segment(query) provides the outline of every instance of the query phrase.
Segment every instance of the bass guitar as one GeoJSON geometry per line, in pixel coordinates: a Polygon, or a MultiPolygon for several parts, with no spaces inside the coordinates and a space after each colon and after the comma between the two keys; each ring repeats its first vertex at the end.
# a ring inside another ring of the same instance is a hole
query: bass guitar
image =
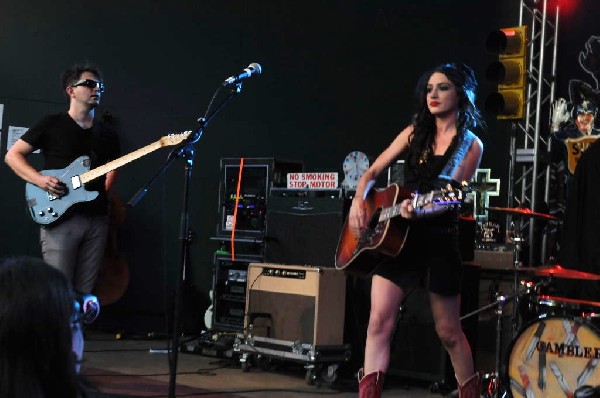
{"type": "Polygon", "coordinates": [[[369,221],[367,227],[358,236],[351,230],[347,218],[342,230],[336,251],[335,266],[338,270],[343,270],[361,277],[369,275],[381,261],[389,257],[397,256],[403,247],[409,232],[409,222],[404,218],[400,217],[400,203],[406,199],[411,199],[413,206],[417,212],[429,206],[438,209],[450,209],[461,205],[465,193],[470,190],[465,182],[461,188],[456,189],[449,185],[445,189],[435,190],[425,194],[413,193],[396,184],[392,184],[384,189],[377,189],[370,191],[365,201],[365,210],[369,221]]]}
{"type": "Polygon", "coordinates": [[[90,157],[82,156],[73,161],[70,165],[63,169],[41,171],[41,174],[55,176],[67,185],[67,193],[60,197],[49,193],[31,183],[26,183],[26,203],[33,220],[39,224],[47,225],[59,220],[74,203],[90,201],[94,199],[100,194],[96,191],[89,191],[85,189],[84,184],[89,182],[132,161],[148,154],[160,148],[179,144],[189,137],[192,131],[185,132],[164,136],[157,141],[96,168],[90,170],[90,157]]]}
{"type": "Polygon", "coordinates": [[[114,192],[108,192],[109,208],[109,226],[106,246],[102,263],[98,275],[94,289],[94,293],[98,298],[102,306],[105,306],[117,302],[125,293],[128,287],[130,279],[129,268],[125,256],[119,251],[119,232],[120,228],[125,222],[125,217],[126,207],[121,198],[117,196],[114,192]]]}

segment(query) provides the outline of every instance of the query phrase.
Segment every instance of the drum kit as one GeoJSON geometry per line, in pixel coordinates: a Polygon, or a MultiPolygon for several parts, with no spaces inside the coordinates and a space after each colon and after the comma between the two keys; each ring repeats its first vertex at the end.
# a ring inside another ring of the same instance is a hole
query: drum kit
{"type": "MultiPolygon", "coordinates": [[[[596,326],[600,318],[600,302],[588,301],[543,294],[546,287],[552,286],[554,279],[567,279],[573,281],[600,281],[600,275],[566,268],[556,264],[537,267],[522,267],[518,258],[519,244],[524,240],[517,235],[515,241],[514,289],[511,295],[496,295],[495,301],[469,314],[464,315],[461,320],[494,308],[496,316],[496,355],[494,372],[483,375],[483,394],[486,398],[499,397],[600,397],[600,329],[596,326]],[[504,363],[500,363],[503,307],[514,299],[512,336],[504,363]],[[522,319],[522,325],[518,326],[516,319],[522,319]]],[[[521,208],[507,208],[490,207],[486,209],[519,217],[532,217],[549,220],[556,220],[553,216],[521,208]]]]}

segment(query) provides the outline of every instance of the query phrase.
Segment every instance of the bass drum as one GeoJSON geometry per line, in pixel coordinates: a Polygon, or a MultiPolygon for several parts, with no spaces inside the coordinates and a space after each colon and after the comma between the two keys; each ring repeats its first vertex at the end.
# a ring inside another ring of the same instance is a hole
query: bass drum
{"type": "Polygon", "coordinates": [[[503,382],[507,390],[515,397],[571,397],[587,388],[600,385],[600,335],[595,327],[586,318],[576,317],[550,317],[539,319],[522,329],[510,345],[508,353],[509,357],[502,376],[503,382]]]}

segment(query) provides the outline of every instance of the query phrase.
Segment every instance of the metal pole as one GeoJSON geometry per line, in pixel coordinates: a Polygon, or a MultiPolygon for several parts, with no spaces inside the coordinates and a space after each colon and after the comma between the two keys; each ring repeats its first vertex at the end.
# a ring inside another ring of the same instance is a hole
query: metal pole
{"type": "MultiPolygon", "coordinates": [[[[539,38],[540,52],[538,67],[538,90],[536,98],[535,124],[534,137],[534,157],[532,179],[531,207],[534,212],[538,209],[538,176],[540,144],[541,107],[543,95],[543,87],[545,47],[546,20],[547,16],[546,0],[543,0],[543,6],[540,39],[539,38]]],[[[529,228],[530,253],[529,254],[529,266],[533,266],[534,255],[537,251],[539,243],[534,237],[535,221],[532,217],[529,228]]]]}
{"type": "MultiPolygon", "coordinates": [[[[553,44],[553,49],[551,71],[549,105],[551,107],[555,100],[556,96],[555,92],[556,86],[557,51],[558,45],[558,38],[559,18],[560,8],[557,3],[555,14],[553,44]]],[[[548,162],[546,168],[546,174],[544,198],[545,202],[549,204],[550,198],[551,172],[550,154],[552,149],[551,146],[551,139],[550,134],[552,133],[550,130],[547,140],[547,154],[548,162]]],[[[549,228],[546,227],[543,235],[542,248],[542,263],[545,263],[548,258],[548,242],[549,228]]],[[[549,111],[549,119],[547,127],[551,125],[551,119],[552,113],[549,111]]]]}

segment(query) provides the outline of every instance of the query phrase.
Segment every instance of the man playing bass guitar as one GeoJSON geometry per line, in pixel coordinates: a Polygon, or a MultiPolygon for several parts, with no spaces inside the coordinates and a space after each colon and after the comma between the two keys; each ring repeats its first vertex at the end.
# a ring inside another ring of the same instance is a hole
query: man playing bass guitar
{"type": "MultiPolygon", "coordinates": [[[[398,311],[406,293],[419,283],[423,283],[428,290],[436,331],[449,355],[456,375],[460,397],[479,397],[481,381],[475,371],[470,347],[460,325],[460,294],[462,266],[458,243],[458,211],[434,205],[415,208],[411,199],[404,199],[400,204],[400,214],[411,227],[399,254],[377,266],[373,271],[371,289],[371,305],[365,352],[364,366],[359,373],[359,397],[380,397],[385,373],[389,365],[390,341],[398,311]]],[[[441,64],[421,77],[416,89],[416,110],[411,124],[400,132],[388,147],[377,158],[360,180],[349,212],[348,225],[358,237],[370,226],[365,205],[373,181],[402,154],[406,155],[404,176],[406,189],[422,193],[441,188],[451,182],[470,181],[479,165],[483,150],[482,143],[471,130],[484,124],[475,102],[476,79],[472,68],[460,63],[441,64]]]]}

